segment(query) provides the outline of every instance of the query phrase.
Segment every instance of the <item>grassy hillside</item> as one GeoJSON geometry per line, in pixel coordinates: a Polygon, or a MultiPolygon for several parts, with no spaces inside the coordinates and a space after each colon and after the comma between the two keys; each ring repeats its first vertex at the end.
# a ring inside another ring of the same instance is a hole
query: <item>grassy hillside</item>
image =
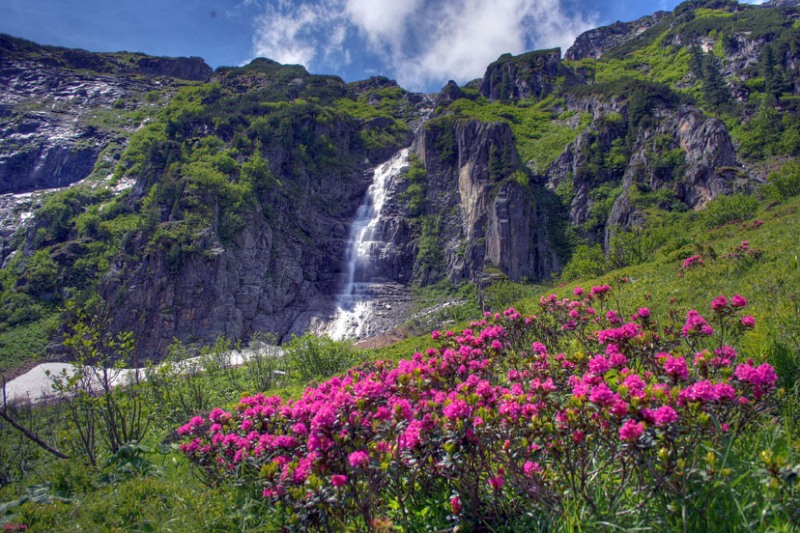
{"type": "MultiPolygon", "coordinates": [[[[453,514],[452,493],[440,485],[414,485],[419,494],[405,503],[406,517],[389,500],[379,528],[421,530],[483,523],[499,530],[557,530],[647,526],[663,532],[682,528],[722,531],[745,529],[788,531],[798,528],[796,470],[800,461],[800,431],[797,426],[800,337],[800,248],[795,237],[800,229],[800,198],[780,202],[762,201],[743,216],[712,217],[708,212],[724,212],[712,205],[707,213],[689,213],[636,235],[639,243],[661,238],[650,253],[652,260],[610,271],[601,276],[545,287],[534,297],[510,303],[525,315],[538,314],[540,322],[553,319],[558,310],[541,308],[540,297],[552,293],[573,299],[577,289],[609,284],[613,289],[599,309],[617,309],[623,318],[648,308],[655,323],[680,327],[688,310],[695,309],[712,321],[711,300],[720,295],[743,295],[747,300],[746,314],[754,316],[755,324],[735,345],[742,363],[752,357],[754,366],[769,361],[779,374],[778,389],[737,439],[696,442],[686,455],[693,461],[713,453],[714,469],[703,458],[698,474],[704,480],[676,499],[663,495],[646,504],[653,496],[644,485],[631,485],[630,494],[618,501],[574,499],[570,502],[525,512],[527,497],[503,491],[502,504],[488,515],[453,514]],[[685,504],[688,498],[704,502],[704,508],[685,504]]],[[[98,419],[93,466],[80,439],[75,412],[62,405],[38,409],[30,421],[39,434],[73,456],[68,460],[56,459],[22,439],[9,425],[3,423],[0,444],[5,467],[0,495],[3,512],[0,519],[10,524],[25,524],[30,531],[119,530],[187,531],[272,531],[293,523],[291,507],[271,504],[259,494],[268,477],[251,482],[243,470],[217,477],[206,468],[190,463],[177,447],[177,427],[219,405],[233,413],[239,398],[260,390],[299,400],[303,385],[341,372],[358,361],[400,361],[436,344],[427,334],[378,351],[358,352],[341,343],[305,337],[291,344],[286,359],[261,358],[241,369],[228,368],[222,353],[231,343],[223,342],[205,353],[209,371],[181,377],[166,370],[152,376],[153,385],[143,385],[136,394],[120,391],[117,399],[124,410],[146,397],[143,407],[151,423],[139,445],[126,445],[113,452],[101,437],[106,429],[98,419]]],[[[534,324],[521,329],[527,342],[563,343],[560,348],[577,362],[593,356],[578,345],[534,324]]],[[[610,491],[606,483],[618,483],[616,470],[609,465],[600,467],[593,490],[610,491]]],[[[338,516],[356,530],[366,527],[356,514],[338,516]]],[[[496,377],[502,383],[510,361],[497,360],[496,377]]],[[[671,353],[693,355],[692,347],[679,341],[671,353]]],[[[694,427],[688,418],[673,428],[680,435],[694,427]]],[[[459,331],[470,323],[447,323],[443,329],[459,331]]],[[[509,337],[506,357],[520,357],[509,337]]],[[[173,358],[186,356],[181,346],[174,346],[173,358]]],[[[101,399],[91,404],[102,413],[101,399]]],[[[12,412],[25,420],[25,409],[12,412]]]]}

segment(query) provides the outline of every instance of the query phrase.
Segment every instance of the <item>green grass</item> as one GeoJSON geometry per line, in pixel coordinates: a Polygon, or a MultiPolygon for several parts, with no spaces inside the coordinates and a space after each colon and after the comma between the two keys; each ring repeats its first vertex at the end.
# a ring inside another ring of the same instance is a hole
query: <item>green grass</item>
{"type": "MultiPolygon", "coordinates": [[[[683,246],[668,243],[657,249],[649,262],[616,270],[594,279],[581,279],[565,285],[505,287],[497,292],[494,304],[499,309],[511,303],[524,312],[537,313],[539,296],[553,292],[567,297],[575,286],[589,287],[605,282],[614,286],[614,306],[628,315],[640,307],[650,307],[657,320],[666,310],[672,297],[686,307],[708,313],[709,300],[718,295],[742,294],[749,299],[748,311],[756,317],[756,328],[740,342],[740,352],[757,360],[769,360],[783,373],[785,391],[774,406],[773,423],[763,423],[720,459],[733,472],[727,481],[702,495],[701,511],[692,511],[686,523],[694,530],[721,531],[746,530],[792,531],[782,498],[792,497],[790,491],[769,485],[763,457],[782,458],[788,465],[797,464],[799,438],[796,417],[800,410],[796,393],[800,347],[800,248],[795,237],[800,231],[800,198],[770,207],[763,203],[749,219],[705,230],[689,222],[698,216],[688,212],[675,219],[676,227],[690,227],[681,236],[683,246]],[[726,259],[724,254],[740,245],[744,239],[763,253],[756,259],[726,259]],[[705,255],[705,265],[680,274],[683,259],[701,249],[705,255]],[[530,297],[513,301],[527,292],[530,297]]],[[[30,531],[116,530],[121,531],[274,531],[272,511],[259,503],[259,496],[231,486],[208,488],[195,478],[188,464],[172,445],[175,424],[166,422],[167,405],[152,405],[156,427],[146,441],[153,451],[143,456],[148,466],[129,476],[112,462],[95,470],[78,460],[56,461],[40,454],[32,462],[25,478],[0,488],[0,502],[12,503],[32,491],[40,490],[40,496],[22,504],[9,507],[5,520],[27,524],[30,531]]],[[[613,524],[670,531],[680,528],[681,520],[654,501],[641,503],[631,494],[628,503],[639,506],[635,516],[625,519],[611,515],[607,520],[585,521],[589,510],[578,506],[557,517],[522,517],[512,527],[535,528],[549,520],[551,531],[600,529],[613,524]]],[[[242,368],[231,374],[219,369],[199,378],[214,405],[229,406],[249,387],[247,377],[252,368],[242,368]]],[[[314,343],[315,349],[300,354],[294,362],[315,373],[312,377],[299,372],[270,392],[297,398],[309,378],[312,383],[325,378],[330,369],[323,361],[330,346],[314,343]]],[[[353,357],[363,360],[400,360],[433,345],[427,333],[356,356],[335,348],[337,362],[353,357]]],[[[451,287],[428,291],[427,297],[433,300],[453,291],[451,287]]],[[[438,328],[457,330],[467,324],[457,320],[438,328]]],[[[423,528],[425,514],[418,514],[412,522],[423,528]]],[[[428,513],[423,498],[415,513],[428,513]]]]}
{"type": "Polygon", "coordinates": [[[58,327],[59,321],[58,313],[50,315],[0,333],[0,373],[4,372],[41,359],[45,354],[52,335],[58,327]]]}
{"type": "Polygon", "coordinates": [[[498,101],[489,103],[462,98],[449,105],[447,110],[459,116],[476,119],[487,122],[505,122],[509,124],[514,135],[520,158],[536,172],[544,173],[552,162],[563,152],[567,144],[575,140],[580,132],[586,128],[591,121],[591,115],[587,113],[578,114],[571,111],[555,112],[557,101],[549,98],[537,103],[506,104],[498,101]],[[569,125],[574,121],[574,127],[569,125]]]}

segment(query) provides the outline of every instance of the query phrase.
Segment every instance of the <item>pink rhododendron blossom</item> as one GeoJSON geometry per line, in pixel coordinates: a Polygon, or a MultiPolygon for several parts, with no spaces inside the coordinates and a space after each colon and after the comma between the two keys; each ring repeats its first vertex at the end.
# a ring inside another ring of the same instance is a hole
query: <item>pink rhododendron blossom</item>
{"type": "Polygon", "coordinates": [[[773,367],[767,363],[764,363],[758,367],[754,367],[748,363],[740,364],[735,370],[733,375],[739,380],[748,384],[752,387],[755,398],[758,399],[777,385],[778,378],[773,367]]]}
{"type": "Polygon", "coordinates": [[[747,302],[746,298],[738,294],[735,294],[731,299],[731,305],[736,308],[743,308],[747,306],[747,302]]]}
{"type": "Polygon", "coordinates": [[[596,286],[592,288],[590,292],[592,296],[596,296],[602,299],[612,288],[608,285],[599,285],[601,286],[596,286]]]}
{"type": "Polygon", "coordinates": [[[700,255],[694,255],[685,259],[683,263],[683,269],[688,269],[693,267],[704,266],[704,261],[700,255]]]}
{"type": "Polygon", "coordinates": [[[588,366],[589,371],[595,374],[603,374],[607,372],[611,368],[611,364],[609,360],[602,356],[598,355],[590,360],[588,366]]]}
{"type": "Polygon", "coordinates": [[[637,440],[644,431],[643,423],[628,420],[620,427],[619,432],[620,440],[632,442],[637,440]]]}
{"type": "MultiPolygon", "coordinates": [[[[593,290],[581,300],[548,296],[540,299],[539,319],[524,320],[514,308],[490,315],[453,335],[438,333],[437,347],[423,348],[398,362],[380,361],[363,364],[305,390],[301,397],[285,400],[260,394],[242,398],[229,413],[217,408],[207,417],[194,417],[178,429],[182,439],[180,449],[215,483],[227,480],[260,491],[270,504],[280,504],[291,520],[332,516],[344,516],[343,529],[359,527],[349,518],[367,511],[381,517],[398,475],[434,481],[436,504],[463,514],[462,491],[480,481],[480,490],[470,490],[470,505],[483,506],[504,493],[557,499],[562,495],[576,496],[563,481],[577,468],[592,468],[593,457],[608,457],[629,469],[629,478],[638,480],[649,493],[666,490],[661,480],[671,477],[680,450],[701,453],[698,443],[714,451],[743,432],[739,430],[765,410],[767,396],[778,384],[773,367],[744,360],[729,343],[744,331],[738,317],[737,296],[732,297],[713,315],[722,335],[713,339],[701,338],[714,332],[696,310],[688,314],[683,330],[686,342],[647,308],[640,308],[627,325],[604,303],[596,303],[598,317],[587,305],[611,289],[593,290]],[[693,368],[687,365],[686,344],[695,355],[693,368]]],[[[662,303],[648,296],[655,309],[662,303]]],[[[522,510],[528,500],[518,498],[522,510]]]]}
{"type": "Polygon", "coordinates": [[[229,420],[231,416],[230,414],[219,408],[214,408],[209,415],[209,419],[213,422],[223,424],[229,420]]]}
{"type": "Polygon", "coordinates": [[[728,299],[724,296],[719,296],[713,300],[711,306],[714,311],[719,311],[725,309],[728,305],[728,299]]]}
{"type": "Polygon", "coordinates": [[[695,334],[701,334],[707,336],[713,335],[713,330],[704,318],[695,310],[690,310],[687,314],[687,318],[682,330],[682,335],[685,337],[695,334]]]}
{"type": "Polygon", "coordinates": [[[668,353],[664,361],[664,368],[667,374],[679,380],[685,380],[689,378],[689,373],[686,361],[683,357],[672,357],[668,353]]]}
{"type": "Polygon", "coordinates": [[[351,467],[355,468],[369,464],[369,453],[363,450],[359,450],[349,454],[348,459],[349,463],[351,467]]]}
{"type": "Polygon", "coordinates": [[[653,416],[654,422],[657,426],[664,426],[677,421],[678,420],[678,416],[675,410],[670,406],[661,406],[653,412],[653,416]]]}
{"type": "Polygon", "coordinates": [[[753,328],[755,325],[755,320],[753,316],[751,315],[746,315],[741,318],[741,325],[747,328],[753,328]]]}
{"type": "Polygon", "coordinates": [[[596,332],[597,339],[600,344],[605,344],[609,341],[612,341],[619,345],[626,340],[635,338],[641,331],[641,326],[635,323],[631,322],[617,328],[606,329],[596,332]]]}
{"type": "Polygon", "coordinates": [[[593,388],[590,393],[588,399],[595,404],[603,406],[611,406],[618,398],[614,392],[604,383],[601,383],[593,388]]]}
{"type": "Polygon", "coordinates": [[[493,476],[488,481],[489,485],[496,491],[500,491],[504,485],[505,481],[504,477],[500,476],[493,476]]]}
{"type": "Polygon", "coordinates": [[[541,467],[538,462],[526,461],[523,466],[523,472],[526,477],[533,477],[533,475],[542,471],[541,467]]]}
{"type": "Polygon", "coordinates": [[[461,499],[457,496],[455,496],[450,499],[450,503],[453,513],[457,515],[461,512],[462,508],[461,499]]]}
{"type": "Polygon", "coordinates": [[[615,416],[619,417],[623,417],[627,414],[628,410],[628,404],[624,401],[618,398],[614,403],[611,411],[615,416]]]}

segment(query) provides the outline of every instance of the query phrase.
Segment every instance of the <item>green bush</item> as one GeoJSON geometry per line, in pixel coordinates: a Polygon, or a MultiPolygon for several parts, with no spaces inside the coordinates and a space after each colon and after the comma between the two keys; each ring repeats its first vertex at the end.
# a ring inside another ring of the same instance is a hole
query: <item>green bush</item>
{"type": "Polygon", "coordinates": [[[758,207],[758,201],[755,197],[744,194],[735,194],[728,196],[720,196],[709,202],[705,209],[699,215],[699,222],[701,226],[707,229],[711,229],[731,222],[742,221],[749,219],[754,215],[758,207]]]}
{"type": "Polygon", "coordinates": [[[781,201],[794,196],[800,195],[800,162],[793,161],[783,166],[780,171],[770,173],[765,191],[767,197],[774,200],[781,201]]]}
{"type": "Polygon", "coordinates": [[[314,379],[324,378],[345,371],[359,362],[359,354],[348,342],[333,340],[327,337],[318,337],[312,334],[306,334],[300,337],[293,336],[292,340],[284,347],[285,366],[292,377],[304,383],[314,379]]]}
{"type": "Polygon", "coordinates": [[[565,267],[561,274],[561,279],[565,281],[569,281],[581,278],[593,278],[602,275],[605,270],[605,258],[602,248],[600,244],[588,245],[584,244],[577,246],[570,260],[565,267]]]}

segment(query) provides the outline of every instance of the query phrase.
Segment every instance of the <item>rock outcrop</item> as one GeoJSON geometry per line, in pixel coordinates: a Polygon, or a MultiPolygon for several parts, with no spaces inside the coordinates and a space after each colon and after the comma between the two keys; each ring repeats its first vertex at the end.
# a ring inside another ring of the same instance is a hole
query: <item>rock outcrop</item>
{"type": "Polygon", "coordinates": [[[118,154],[123,149],[127,138],[141,123],[146,116],[158,110],[176,89],[175,79],[206,81],[211,75],[211,69],[200,58],[159,58],[136,54],[104,54],[42,46],[0,34],[0,193],[23,192],[68,186],[89,176],[103,151],[115,143],[118,154]]]}
{"type": "Polygon", "coordinates": [[[624,22],[618,21],[610,25],[586,31],[577,37],[575,43],[565,52],[564,59],[571,60],[580,60],[586,58],[599,59],[610,50],[628,42],[662,21],[669,16],[669,12],[659,11],[650,16],[646,16],[631,22],[624,22]]]}
{"type": "Polygon", "coordinates": [[[580,77],[561,63],[561,49],[556,49],[530,52],[516,56],[509,54],[504,54],[495,62],[488,66],[483,78],[480,89],[481,94],[490,100],[520,100],[530,98],[540,99],[545,97],[555,89],[558,83],[568,86],[578,82],[580,77]]]}
{"type": "Polygon", "coordinates": [[[441,262],[433,268],[419,259],[415,265],[415,276],[426,284],[446,276],[454,280],[479,280],[488,266],[493,266],[516,281],[525,278],[543,279],[560,267],[560,261],[551,244],[546,215],[537,203],[536,195],[529,183],[529,178],[517,155],[511,131],[507,124],[443,118],[429,122],[418,136],[412,148],[427,171],[427,214],[438,221],[441,262]]]}

